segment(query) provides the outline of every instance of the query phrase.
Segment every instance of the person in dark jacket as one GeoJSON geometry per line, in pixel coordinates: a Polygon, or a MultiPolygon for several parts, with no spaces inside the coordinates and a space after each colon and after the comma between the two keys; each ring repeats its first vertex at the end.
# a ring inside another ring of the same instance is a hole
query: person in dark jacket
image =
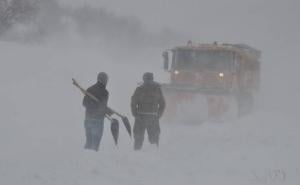
{"type": "Polygon", "coordinates": [[[108,79],[108,75],[104,72],[100,72],[98,75],[97,79],[97,83],[88,88],[87,91],[88,92],[94,96],[100,101],[98,102],[96,101],[87,95],[86,94],[83,100],[83,105],[86,109],[85,116],[84,128],[85,126],[86,140],[85,149],[88,149],[98,151],[104,128],[104,122],[105,114],[110,114],[107,108],[107,104],[109,96],[109,94],[106,88],[107,83],[108,79]]]}
{"type": "Polygon", "coordinates": [[[131,99],[131,109],[132,113],[135,118],[134,129],[133,127],[134,139],[134,149],[139,151],[142,147],[144,139],[145,131],[147,131],[148,135],[148,139],[151,144],[156,144],[158,147],[159,143],[160,129],[159,120],[162,116],[165,108],[165,101],[160,85],[153,80],[153,73],[148,72],[143,75],[143,79],[144,83],[141,86],[137,87],[131,99]]]}

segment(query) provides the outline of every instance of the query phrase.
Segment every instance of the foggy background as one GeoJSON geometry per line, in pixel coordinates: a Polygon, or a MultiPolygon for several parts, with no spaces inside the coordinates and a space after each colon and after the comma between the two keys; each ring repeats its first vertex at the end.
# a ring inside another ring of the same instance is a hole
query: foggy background
{"type": "Polygon", "coordinates": [[[76,0],[72,1],[64,0],[63,3],[76,5],[89,4],[101,7],[106,7],[121,16],[130,15],[138,17],[148,30],[154,31],[161,30],[165,28],[172,29],[183,36],[196,42],[206,42],[210,43],[214,41],[233,43],[246,43],[254,47],[259,49],[263,52],[262,63],[262,97],[263,104],[267,104],[274,108],[282,108],[281,111],[288,110],[297,113],[297,107],[300,102],[299,94],[300,86],[296,81],[300,65],[297,58],[300,49],[299,45],[300,41],[300,26],[298,22],[300,15],[300,2],[296,0],[289,0],[285,1],[277,0],[227,0],[223,1],[217,0],[154,0],[150,1],[144,0],[130,0],[125,2],[114,0],[104,0],[98,1],[88,0],[84,1],[76,0]]]}
{"type": "MultiPolygon", "coordinates": [[[[152,56],[157,60],[161,60],[159,51],[178,45],[183,44],[188,40],[210,43],[214,41],[232,43],[245,43],[263,51],[262,66],[262,104],[284,110],[295,111],[300,99],[296,98],[299,93],[299,84],[294,82],[297,78],[299,65],[297,58],[299,47],[299,38],[300,27],[298,23],[300,2],[296,0],[279,1],[281,0],[265,1],[255,0],[251,1],[243,0],[228,0],[224,1],[212,0],[189,0],[185,1],[175,0],[154,0],[150,1],[136,0],[121,1],[115,0],[62,0],[58,1],[52,0],[40,0],[40,7],[37,14],[22,26],[18,25],[6,32],[5,36],[9,39],[28,42],[41,42],[72,43],[76,42],[80,45],[84,42],[104,48],[101,52],[110,52],[111,56],[129,57],[128,62],[132,56],[137,56],[141,49],[158,48],[152,56]]],[[[146,62],[142,58],[140,62],[146,62]]]]}
{"type": "MultiPolygon", "coordinates": [[[[298,185],[300,181],[299,140],[299,107],[300,101],[299,64],[300,2],[296,0],[164,0],[62,0],[58,1],[50,0],[15,0],[15,2],[32,2],[31,6],[18,11],[7,21],[0,16],[0,89],[0,184],[52,184],[126,184],[130,185],[159,184],[279,184],[298,185]],[[71,84],[71,78],[75,77],[85,88],[95,82],[98,71],[106,71],[110,77],[108,88],[110,92],[110,105],[128,116],[132,124],[134,122],[129,109],[130,97],[145,71],[153,71],[158,82],[168,82],[168,74],[163,71],[161,54],[164,50],[179,45],[185,45],[188,39],[196,43],[211,43],[215,41],[222,43],[244,43],[262,51],[261,85],[258,110],[254,114],[241,119],[219,124],[209,123],[193,126],[182,124],[162,123],[162,132],[161,145],[158,150],[146,144],[140,154],[132,151],[132,142],[121,127],[119,148],[115,148],[107,125],[99,153],[91,153],[83,150],[84,137],[83,126],[84,110],[81,104],[82,96],[71,84]]],[[[0,0],[0,15],[3,15],[3,7],[0,0]]]]}

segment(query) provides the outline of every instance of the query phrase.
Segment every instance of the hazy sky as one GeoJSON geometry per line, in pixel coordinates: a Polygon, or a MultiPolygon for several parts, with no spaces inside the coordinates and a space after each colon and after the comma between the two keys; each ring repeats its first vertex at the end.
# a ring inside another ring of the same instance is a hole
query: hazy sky
{"type": "Polygon", "coordinates": [[[136,16],[150,29],[159,29],[164,27],[168,27],[176,30],[179,32],[191,35],[196,39],[200,41],[223,40],[234,41],[255,42],[256,38],[259,40],[270,41],[274,39],[278,39],[284,42],[290,39],[284,35],[297,35],[300,31],[300,27],[297,20],[300,16],[300,2],[297,0],[183,0],[102,0],[60,0],[72,4],[91,4],[107,8],[110,11],[119,15],[136,16]]]}
{"type": "MultiPolygon", "coordinates": [[[[151,30],[158,30],[167,27],[189,36],[191,40],[198,42],[211,42],[215,41],[233,43],[245,43],[263,51],[262,66],[263,86],[265,90],[264,96],[267,100],[271,95],[277,94],[276,97],[280,97],[289,92],[289,97],[295,97],[299,95],[300,91],[300,85],[296,82],[298,71],[300,67],[298,56],[300,52],[300,26],[299,22],[300,14],[300,0],[60,0],[63,2],[74,5],[83,4],[91,4],[95,6],[103,7],[117,15],[134,16],[141,20],[146,27],[151,30]]],[[[295,98],[290,98],[288,103],[286,98],[278,98],[288,105],[294,103],[295,105],[295,98]]],[[[274,100],[274,105],[279,104],[274,100]]]]}

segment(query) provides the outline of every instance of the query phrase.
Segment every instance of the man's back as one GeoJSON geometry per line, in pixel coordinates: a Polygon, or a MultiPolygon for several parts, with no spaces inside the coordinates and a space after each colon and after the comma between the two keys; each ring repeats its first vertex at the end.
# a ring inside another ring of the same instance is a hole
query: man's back
{"type": "Polygon", "coordinates": [[[86,95],[83,100],[83,104],[86,108],[86,118],[103,118],[105,114],[107,105],[108,98],[109,94],[104,85],[98,82],[97,83],[87,89],[87,91],[96,97],[99,101],[100,102],[97,102],[90,97],[86,95]]]}
{"type": "Polygon", "coordinates": [[[152,83],[145,83],[137,88],[135,91],[134,95],[132,97],[132,103],[133,109],[136,108],[137,114],[155,114],[159,115],[162,110],[163,112],[165,105],[165,101],[159,84],[155,82],[150,82],[152,83]]]}
{"type": "Polygon", "coordinates": [[[144,140],[145,130],[148,134],[149,143],[159,145],[160,127],[159,120],[162,115],[165,108],[165,101],[159,84],[154,81],[153,73],[147,72],[143,76],[143,80],[144,82],[141,86],[137,87],[131,99],[131,107],[132,113],[135,118],[134,129],[133,128],[134,136],[134,149],[139,151],[142,147],[144,140]]]}

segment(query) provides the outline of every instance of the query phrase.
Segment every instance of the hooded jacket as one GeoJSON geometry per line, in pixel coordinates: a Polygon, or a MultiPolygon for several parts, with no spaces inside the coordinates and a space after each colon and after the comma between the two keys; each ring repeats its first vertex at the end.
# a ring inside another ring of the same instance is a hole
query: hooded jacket
{"type": "Polygon", "coordinates": [[[161,117],[164,111],[165,107],[165,100],[159,84],[155,82],[151,82],[149,83],[143,83],[141,86],[137,87],[131,99],[131,107],[132,113],[134,116],[143,115],[151,115],[159,117],[161,117]]]}
{"type": "Polygon", "coordinates": [[[83,105],[86,109],[86,119],[104,119],[105,114],[109,113],[108,112],[107,104],[109,96],[109,94],[107,90],[106,89],[105,85],[99,82],[97,82],[97,83],[87,89],[87,92],[91,93],[93,95],[100,101],[98,103],[87,95],[86,94],[83,100],[83,105]]]}

